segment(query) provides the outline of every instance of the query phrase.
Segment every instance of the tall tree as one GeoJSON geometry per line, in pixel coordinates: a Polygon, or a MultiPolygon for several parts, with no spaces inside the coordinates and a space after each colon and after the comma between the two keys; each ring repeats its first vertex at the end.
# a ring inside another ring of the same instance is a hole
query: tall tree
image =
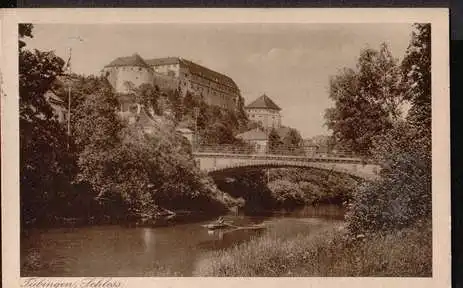
{"type": "Polygon", "coordinates": [[[24,221],[40,220],[61,214],[60,207],[64,207],[65,191],[69,190],[69,185],[75,172],[73,159],[66,146],[67,138],[64,127],[54,119],[53,109],[45,96],[50,90],[57,77],[63,73],[64,61],[58,57],[52,52],[30,51],[26,49],[25,37],[32,37],[33,26],[29,24],[19,24],[19,93],[20,149],[20,180],[22,219],[24,221]]]}
{"type": "Polygon", "coordinates": [[[411,107],[409,111],[407,119],[417,130],[419,137],[430,139],[431,131],[431,43],[431,24],[415,24],[415,30],[412,34],[412,38],[402,63],[402,70],[407,83],[407,89],[405,94],[407,98],[411,103],[411,107]]]}
{"type": "Polygon", "coordinates": [[[430,48],[431,38],[430,24],[416,24],[410,43],[401,66],[403,71],[405,98],[410,101],[411,107],[406,118],[396,122],[393,128],[383,135],[375,140],[373,152],[373,156],[381,166],[381,179],[375,183],[368,183],[359,188],[354,195],[347,217],[350,229],[359,232],[372,229],[382,230],[389,229],[395,229],[424,221],[430,221],[432,217],[432,180],[431,137],[431,53],[430,48]]]}
{"type": "Polygon", "coordinates": [[[291,127],[289,131],[282,140],[284,146],[291,150],[294,150],[300,148],[303,140],[300,134],[296,129],[292,128],[291,127]]]}
{"type": "Polygon", "coordinates": [[[356,70],[346,68],[339,74],[330,79],[330,97],[335,103],[335,107],[327,109],[325,114],[326,124],[332,131],[337,142],[344,148],[360,154],[369,155],[374,138],[385,133],[392,128],[394,122],[400,117],[401,106],[403,102],[402,81],[400,68],[397,64],[397,59],[393,58],[386,44],[382,44],[379,51],[372,49],[364,49],[361,53],[358,61],[356,70]]]}

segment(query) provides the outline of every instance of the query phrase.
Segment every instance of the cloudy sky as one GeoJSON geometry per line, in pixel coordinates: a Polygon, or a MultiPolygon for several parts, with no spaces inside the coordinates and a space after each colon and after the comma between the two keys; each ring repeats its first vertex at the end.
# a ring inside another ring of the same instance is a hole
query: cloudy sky
{"type": "Polygon", "coordinates": [[[395,58],[402,58],[410,40],[412,26],[408,24],[213,24],[129,24],[71,25],[34,25],[34,38],[28,41],[28,47],[43,50],[54,50],[57,55],[67,59],[67,47],[73,46],[72,66],[74,72],[85,74],[98,74],[103,67],[117,57],[131,55],[136,52],[144,58],[178,56],[191,60],[227,75],[234,79],[240,88],[247,104],[265,92],[270,97],[282,108],[283,124],[298,129],[304,138],[322,134],[329,134],[323,119],[324,110],[333,104],[328,97],[329,77],[344,67],[354,67],[361,49],[368,47],[379,48],[380,42],[387,42],[395,58]],[[76,36],[81,37],[84,41],[71,40],[76,36]]]}

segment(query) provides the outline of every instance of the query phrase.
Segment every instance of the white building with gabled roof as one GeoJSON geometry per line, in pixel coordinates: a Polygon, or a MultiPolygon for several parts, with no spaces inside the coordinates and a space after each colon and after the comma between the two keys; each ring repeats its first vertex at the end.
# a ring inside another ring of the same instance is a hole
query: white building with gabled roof
{"type": "Polygon", "coordinates": [[[249,120],[256,122],[261,124],[263,128],[268,129],[274,128],[278,130],[281,126],[281,117],[280,113],[281,109],[277,104],[265,94],[264,94],[258,98],[245,107],[249,120]]]}
{"type": "Polygon", "coordinates": [[[255,129],[250,130],[240,134],[236,135],[236,138],[240,139],[244,141],[252,146],[255,152],[260,153],[266,153],[268,146],[268,136],[266,132],[259,128],[255,128],[255,129]]]}

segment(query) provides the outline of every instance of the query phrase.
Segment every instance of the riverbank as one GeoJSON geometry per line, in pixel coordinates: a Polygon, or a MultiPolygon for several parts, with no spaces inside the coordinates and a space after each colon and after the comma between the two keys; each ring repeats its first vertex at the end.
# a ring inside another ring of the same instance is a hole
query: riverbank
{"type": "Polygon", "coordinates": [[[325,229],[314,234],[291,236],[287,238],[276,235],[268,234],[226,250],[216,251],[211,252],[198,263],[194,272],[194,276],[237,277],[277,277],[281,276],[302,277],[335,277],[339,276],[348,277],[432,277],[432,232],[430,222],[401,230],[360,236],[354,239],[349,236],[343,224],[338,224],[333,228],[325,229]]]}
{"type": "Polygon", "coordinates": [[[208,213],[197,211],[175,211],[174,214],[160,216],[142,221],[135,219],[123,218],[115,219],[108,217],[102,217],[98,218],[92,217],[86,218],[58,217],[54,217],[46,221],[40,222],[39,223],[35,222],[26,223],[21,226],[25,229],[38,228],[66,228],[77,227],[94,226],[117,225],[131,227],[150,227],[154,228],[159,227],[164,227],[188,223],[192,223],[214,219],[223,214],[217,213],[208,213]]]}

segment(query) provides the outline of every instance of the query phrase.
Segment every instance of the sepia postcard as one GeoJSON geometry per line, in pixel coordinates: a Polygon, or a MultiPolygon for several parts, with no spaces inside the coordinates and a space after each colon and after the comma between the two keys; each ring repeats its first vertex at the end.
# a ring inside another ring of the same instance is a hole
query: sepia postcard
{"type": "Polygon", "coordinates": [[[231,287],[242,286],[359,287],[445,287],[450,285],[450,159],[448,9],[34,9],[5,10],[1,12],[1,59],[2,259],[4,287],[231,287]]]}

